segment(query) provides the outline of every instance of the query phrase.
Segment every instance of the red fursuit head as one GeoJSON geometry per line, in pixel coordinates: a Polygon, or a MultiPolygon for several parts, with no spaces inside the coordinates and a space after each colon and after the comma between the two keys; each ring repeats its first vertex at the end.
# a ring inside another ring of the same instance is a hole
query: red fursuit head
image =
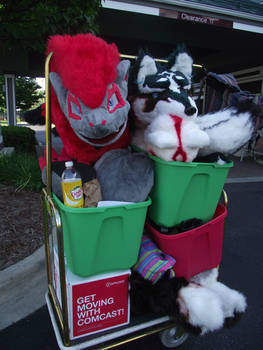
{"type": "Polygon", "coordinates": [[[103,39],[96,37],[91,34],[78,34],[74,36],[64,35],[66,36],[57,35],[50,38],[47,48],[47,56],[52,50],[53,54],[51,65],[51,71],[58,73],[62,80],[64,87],[80,98],[88,107],[93,108],[100,106],[105,95],[107,86],[116,79],[116,68],[120,60],[120,56],[117,48],[115,44],[107,44],[103,39]]]}
{"type": "MultiPolygon", "coordinates": [[[[46,54],[53,53],[50,63],[50,71],[58,73],[65,88],[81,99],[84,104],[93,109],[101,105],[106,92],[107,86],[114,81],[117,75],[117,66],[120,61],[120,55],[115,44],[108,44],[103,39],[96,37],[91,34],[78,34],[73,36],[67,35],[56,35],[49,38],[46,54]]],[[[98,160],[106,151],[118,148],[126,148],[129,143],[129,131],[127,127],[124,133],[115,143],[105,147],[96,148],[79,139],[71,127],[60,107],[56,95],[51,85],[51,111],[52,121],[55,125],[64,146],[60,156],[55,156],[52,160],[67,160],[69,159],[88,164],[92,164],[98,160]]]]}

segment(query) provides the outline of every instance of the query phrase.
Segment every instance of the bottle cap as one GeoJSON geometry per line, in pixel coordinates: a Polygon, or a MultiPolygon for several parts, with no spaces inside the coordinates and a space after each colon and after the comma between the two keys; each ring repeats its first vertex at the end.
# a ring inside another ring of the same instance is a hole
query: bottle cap
{"type": "Polygon", "coordinates": [[[73,162],[71,161],[66,161],[65,164],[66,167],[72,167],[73,166],[73,162]]]}

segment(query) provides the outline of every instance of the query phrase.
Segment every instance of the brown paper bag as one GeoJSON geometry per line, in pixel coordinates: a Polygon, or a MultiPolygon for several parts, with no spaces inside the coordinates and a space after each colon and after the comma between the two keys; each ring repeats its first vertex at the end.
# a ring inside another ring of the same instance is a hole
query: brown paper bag
{"type": "Polygon", "coordinates": [[[83,188],[84,196],[85,200],[84,205],[85,208],[90,207],[97,207],[98,202],[102,200],[101,190],[99,182],[97,179],[93,179],[93,180],[87,182],[83,184],[83,188]]]}

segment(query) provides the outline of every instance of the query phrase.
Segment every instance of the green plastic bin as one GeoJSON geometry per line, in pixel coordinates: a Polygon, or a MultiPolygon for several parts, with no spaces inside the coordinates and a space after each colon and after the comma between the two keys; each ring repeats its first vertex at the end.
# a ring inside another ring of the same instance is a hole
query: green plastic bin
{"type": "Polygon", "coordinates": [[[74,274],[84,277],[107,272],[124,269],[128,269],[136,263],[138,256],[147,210],[152,201],[149,197],[147,201],[137,203],[111,207],[89,208],[72,208],[65,206],[53,193],[53,198],[59,209],[61,217],[64,243],[64,249],[67,266],[74,274]]]}
{"type": "Polygon", "coordinates": [[[149,154],[149,157],[154,161],[155,173],[154,186],[150,194],[152,200],[152,204],[149,209],[149,217],[158,225],[168,227],[172,227],[185,220],[193,218],[198,218],[206,222],[210,221],[213,217],[227,176],[230,168],[233,166],[233,162],[226,163],[222,165],[215,163],[202,163],[194,162],[190,163],[180,162],[167,162],[149,154]]]}

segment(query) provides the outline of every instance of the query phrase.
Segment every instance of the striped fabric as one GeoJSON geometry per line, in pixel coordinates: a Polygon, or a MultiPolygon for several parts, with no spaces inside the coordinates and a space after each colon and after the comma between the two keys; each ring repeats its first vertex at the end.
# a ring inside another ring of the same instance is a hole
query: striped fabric
{"type": "Polygon", "coordinates": [[[175,277],[175,273],[173,269],[176,262],[176,260],[170,256],[164,253],[153,243],[149,237],[143,235],[138,259],[136,264],[134,265],[133,269],[139,273],[143,278],[149,280],[154,284],[163,276],[165,272],[169,270],[170,278],[175,277]]]}
{"type": "Polygon", "coordinates": [[[211,79],[215,81],[217,81],[227,88],[229,88],[233,91],[240,91],[240,88],[238,84],[236,79],[231,73],[219,74],[212,72],[208,72],[207,75],[207,79],[211,79]]]}
{"type": "Polygon", "coordinates": [[[205,102],[205,108],[202,114],[215,112],[223,109],[230,106],[230,101],[232,94],[236,92],[240,92],[240,88],[234,76],[230,73],[222,74],[217,74],[210,71],[205,78],[202,84],[206,81],[205,102]]]}
{"type": "Polygon", "coordinates": [[[235,77],[230,73],[222,74],[218,74],[211,72],[209,72],[203,81],[201,87],[201,91],[203,86],[204,82],[206,82],[206,88],[205,105],[204,109],[203,114],[215,112],[234,105],[239,101],[248,99],[252,99],[255,104],[259,106],[260,110],[259,116],[255,120],[255,130],[252,139],[254,139],[257,135],[257,130],[263,127],[263,96],[259,95],[259,96],[254,95],[247,91],[242,91],[239,86],[235,77]]]}

